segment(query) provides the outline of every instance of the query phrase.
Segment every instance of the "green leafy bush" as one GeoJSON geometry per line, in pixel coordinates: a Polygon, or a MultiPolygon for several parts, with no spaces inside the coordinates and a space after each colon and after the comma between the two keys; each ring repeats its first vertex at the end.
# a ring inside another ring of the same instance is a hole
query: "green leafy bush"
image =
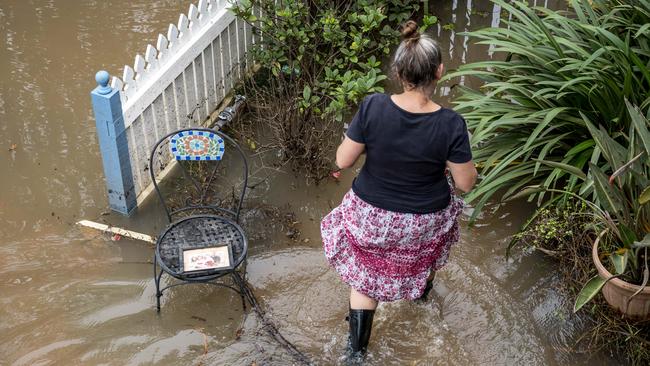
{"type": "MultiPolygon", "coordinates": [[[[466,64],[448,75],[449,79],[465,75],[476,76],[485,82],[478,91],[462,86],[456,109],[468,120],[468,126],[473,133],[472,142],[475,160],[482,167],[480,180],[475,190],[465,198],[476,203],[475,216],[498,191],[503,199],[511,198],[523,187],[536,184],[546,188],[566,190],[596,200],[594,187],[580,178],[588,174],[589,163],[607,169],[601,149],[594,140],[584,119],[590,120],[617,141],[622,141],[631,121],[624,102],[625,98],[648,114],[650,103],[650,2],[646,0],[621,1],[573,0],[569,13],[540,8],[532,8],[522,2],[512,3],[496,0],[513,17],[501,28],[487,28],[468,34],[479,43],[489,45],[495,53],[495,60],[466,64]]],[[[549,194],[547,189],[529,192],[541,204],[568,197],[562,194],[549,194]]]]}
{"type": "MultiPolygon", "coordinates": [[[[391,48],[399,39],[398,25],[411,17],[419,8],[419,2],[401,0],[317,1],[293,0],[281,1],[278,6],[274,0],[243,0],[231,9],[237,16],[251,22],[263,36],[262,46],[254,49],[254,59],[276,78],[302,86],[300,94],[296,95],[296,104],[304,115],[311,114],[332,116],[340,122],[345,112],[368,94],[383,91],[381,83],[386,78],[381,69],[383,55],[388,55],[391,48]]],[[[426,26],[430,26],[438,20],[434,17],[427,17],[426,26]]]]}
{"type": "MultiPolygon", "coordinates": [[[[304,173],[312,180],[318,181],[327,176],[332,167],[331,160],[333,147],[343,131],[341,121],[362,98],[369,94],[383,91],[382,83],[387,77],[381,64],[399,40],[399,24],[412,17],[419,9],[419,2],[403,0],[337,0],[286,0],[278,2],[274,0],[242,0],[231,9],[237,16],[251,23],[262,40],[253,50],[254,58],[261,69],[244,84],[253,120],[263,124],[265,130],[271,131],[271,142],[266,146],[281,151],[282,162],[291,162],[295,170],[304,173]]],[[[425,16],[421,31],[437,22],[436,16],[425,16]]]]}

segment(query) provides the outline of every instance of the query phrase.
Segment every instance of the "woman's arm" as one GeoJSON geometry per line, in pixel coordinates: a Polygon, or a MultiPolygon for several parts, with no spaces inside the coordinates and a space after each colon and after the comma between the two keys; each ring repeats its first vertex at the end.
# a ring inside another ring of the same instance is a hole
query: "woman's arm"
{"type": "Polygon", "coordinates": [[[364,152],[365,148],[365,144],[359,143],[354,141],[346,136],[343,141],[340,145],[337,150],[336,157],[336,163],[339,168],[344,169],[349,168],[354,165],[360,155],[364,152]]]}
{"type": "Polygon", "coordinates": [[[478,174],[473,161],[469,160],[471,161],[464,163],[453,163],[449,161],[446,162],[446,165],[449,169],[456,186],[458,189],[465,193],[469,192],[475,184],[478,174]]]}

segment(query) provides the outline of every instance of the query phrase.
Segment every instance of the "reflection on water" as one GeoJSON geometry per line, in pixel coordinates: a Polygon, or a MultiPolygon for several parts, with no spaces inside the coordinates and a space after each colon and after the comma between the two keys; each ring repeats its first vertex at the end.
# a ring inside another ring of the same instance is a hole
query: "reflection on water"
{"type": "MultiPolygon", "coordinates": [[[[129,219],[103,214],[107,205],[88,93],[94,86],[93,74],[100,67],[116,72],[183,11],[189,6],[185,1],[17,1],[0,1],[0,168],[4,173],[0,193],[0,294],[0,364],[30,365],[61,364],[288,364],[291,360],[267,338],[253,314],[242,314],[240,298],[234,293],[198,286],[175,288],[164,295],[161,315],[155,313],[150,245],[125,239],[114,242],[105,236],[73,226],[78,218],[104,220],[154,234],[164,222],[151,205],[129,219]]],[[[369,364],[556,364],[570,361],[557,346],[576,324],[565,320],[566,299],[554,292],[557,281],[548,263],[536,255],[522,255],[508,261],[503,256],[503,247],[529,210],[525,206],[509,205],[481,221],[475,228],[465,229],[448,265],[436,278],[433,300],[424,305],[401,302],[380,305],[370,347],[369,364]]],[[[353,173],[347,173],[342,181],[314,187],[281,173],[252,192],[248,205],[254,207],[260,203],[294,211],[302,234],[297,241],[287,238],[283,225],[254,210],[244,215],[251,240],[251,253],[247,277],[285,336],[321,364],[339,363],[346,340],[347,289],[328,267],[321,253],[318,224],[322,216],[338,203],[350,184],[353,173]]],[[[440,23],[433,31],[447,53],[446,66],[491,57],[488,47],[472,45],[462,31],[498,24],[502,9],[490,2],[454,1],[435,3],[440,23]]],[[[437,91],[441,99],[451,92],[448,84],[437,91]]]]}

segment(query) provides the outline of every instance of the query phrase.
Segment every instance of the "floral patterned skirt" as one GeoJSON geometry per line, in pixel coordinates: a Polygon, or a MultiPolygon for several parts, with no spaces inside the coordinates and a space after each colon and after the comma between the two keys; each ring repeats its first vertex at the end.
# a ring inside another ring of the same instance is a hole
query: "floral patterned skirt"
{"type": "Polygon", "coordinates": [[[464,202],[453,194],[449,206],[443,210],[428,214],[415,214],[394,212],[375,207],[362,200],[350,190],[345,196],[341,204],[324,217],[321,223],[321,232],[325,255],[328,261],[346,283],[356,290],[378,301],[393,301],[401,299],[413,300],[419,298],[423,293],[429,274],[443,267],[449,257],[450,247],[459,240],[459,230],[458,217],[462,210],[464,202]]]}

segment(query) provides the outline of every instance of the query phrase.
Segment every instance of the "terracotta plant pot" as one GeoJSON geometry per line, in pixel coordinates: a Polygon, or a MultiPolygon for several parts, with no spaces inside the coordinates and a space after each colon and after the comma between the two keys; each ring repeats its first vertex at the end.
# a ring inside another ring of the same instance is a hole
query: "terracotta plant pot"
{"type": "MultiPolygon", "coordinates": [[[[607,302],[626,316],[630,318],[639,319],[650,319],[650,286],[646,286],[643,290],[629,301],[629,306],[627,303],[629,298],[642,287],[631,284],[620,279],[614,278],[606,283],[602,289],[602,292],[607,302]]],[[[611,273],[604,267],[599,258],[598,251],[599,238],[593,243],[592,253],[592,257],[598,271],[600,277],[604,279],[611,277],[611,273]]]]}

